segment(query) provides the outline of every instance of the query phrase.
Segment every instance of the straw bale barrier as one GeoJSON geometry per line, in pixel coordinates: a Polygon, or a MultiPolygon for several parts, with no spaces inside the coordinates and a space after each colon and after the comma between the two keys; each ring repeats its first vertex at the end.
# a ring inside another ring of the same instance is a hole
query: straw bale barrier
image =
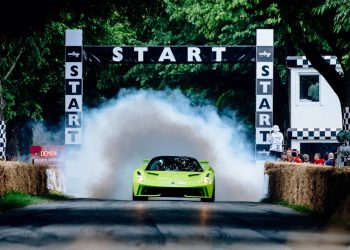
{"type": "Polygon", "coordinates": [[[350,226],[350,195],[348,195],[347,199],[345,201],[343,206],[338,209],[332,218],[338,220],[336,221],[341,221],[345,223],[349,228],[350,226]]]}
{"type": "Polygon", "coordinates": [[[38,165],[21,162],[11,161],[0,161],[0,196],[4,195],[7,192],[11,191],[15,191],[30,194],[35,194],[39,195],[48,193],[47,182],[47,177],[46,170],[49,169],[49,166],[38,165]]]}
{"type": "Polygon", "coordinates": [[[265,172],[269,177],[267,198],[274,200],[284,200],[291,204],[305,205],[315,211],[325,215],[330,218],[335,217],[343,220],[347,218],[346,222],[350,223],[350,167],[339,168],[319,165],[278,162],[265,162],[265,172]]]}

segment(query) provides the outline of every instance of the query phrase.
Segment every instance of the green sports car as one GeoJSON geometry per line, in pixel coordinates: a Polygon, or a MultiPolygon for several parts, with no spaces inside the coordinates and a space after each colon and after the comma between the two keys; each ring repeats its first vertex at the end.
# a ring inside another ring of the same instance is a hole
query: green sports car
{"type": "Polygon", "coordinates": [[[182,156],[159,156],[149,160],[144,160],[142,164],[136,169],[134,170],[133,177],[133,190],[132,194],[133,200],[146,200],[150,197],[174,197],[197,198],[201,198],[201,201],[213,202],[215,199],[215,173],[208,161],[199,161],[192,157],[182,156]]]}

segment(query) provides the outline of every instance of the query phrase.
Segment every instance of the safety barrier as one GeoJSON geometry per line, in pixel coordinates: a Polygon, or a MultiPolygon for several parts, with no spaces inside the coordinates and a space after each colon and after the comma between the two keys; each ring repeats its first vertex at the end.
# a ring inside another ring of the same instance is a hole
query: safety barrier
{"type": "Polygon", "coordinates": [[[345,222],[345,218],[350,218],[350,169],[349,167],[342,167],[342,168],[308,164],[302,164],[278,162],[265,162],[265,173],[269,176],[268,181],[268,189],[267,198],[274,200],[284,200],[291,204],[304,205],[319,213],[323,214],[329,218],[338,218],[350,225],[350,219],[345,222]]]}
{"type": "Polygon", "coordinates": [[[30,194],[37,194],[35,195],[47,194],[51,190],[57,191],[61,191],[61,185],[59,173],[57,169],[49,166],[33,164],[26,163],[22,162],[10,161],[0,161],[0,196],[4,195],[7,192],[11,191],[15,191],[30,194]]]}

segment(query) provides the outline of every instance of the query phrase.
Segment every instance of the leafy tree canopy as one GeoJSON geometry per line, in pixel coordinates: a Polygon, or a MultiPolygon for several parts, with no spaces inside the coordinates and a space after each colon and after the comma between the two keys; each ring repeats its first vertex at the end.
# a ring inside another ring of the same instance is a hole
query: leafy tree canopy
{"type": "MultiPolygon", "coordinates": [[[[15,124],[27,119],[42,120],[58,123],[64,114],[64,35],[67,28],[83,28],[84,44],[93,45],[171,45],[255,45],[257,28],[273,28],[275,32],[275,93],[275,115],[274,119],[279,125],[288,120],[287,83],[287,72],[285,61],[287,55],[306,55],[336,91],[343,105],[350,105],[350,42],[348,38],[350,25],[350,0],[296,0],[292,1],[272,0],[215,0],[157,0],[127,1],[107,0],[102,2],[95,0],[75,1],[61,0],[25,2],[14,0],[3,3],[0,18],[0,27],[2,31],[0,35],[0,95],[3,101],[0,107],[5,120],[15,124]],[[337,55],[343,67],[344,74],[340,75],[323,60],[321,56],[327,54],[337,55]]],[[[237,110],[239,115],[253,130],[255,104],[255,64],[184,64],[182,65],[88,65],[84,70],[84,103],[88,106],[95,106],[117,94],[119,89],[127,87],[163,89],[167,87],[180,88],[196,103],[204,99],[209,100],[221,110],[228,108],[237,110]]]]}

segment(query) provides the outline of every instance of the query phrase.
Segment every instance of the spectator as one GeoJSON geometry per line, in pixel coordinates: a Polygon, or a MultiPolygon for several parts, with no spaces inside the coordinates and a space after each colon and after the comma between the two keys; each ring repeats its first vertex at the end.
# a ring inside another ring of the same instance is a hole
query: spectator
{"type": "Polygon", "coordinates": [[[318,164],[324,165],[325,162],[324,159],[321,158],[321,154],[319,153],[315,153],[314,157],[314,161],[313,164],[317,164],[320,165],[318,164]]]}
{"type": "Polygon", "coordinates": [[[281,161],[288,162],[288,158],[286,152],[285,151],[281,153],[281,161]]]}
{"type": "Polygon", "coordinates": [[[322,158],[326,161],[328,160],[328,152],[327,152],[323,154],[322,158]]]}
{"type": "Polygon", "coordinates": [[[294,159],[292,155],[292,150],[291,149],[287,149],[286,153],[287,159],[288,162],[292,162],[294,159]]]}
{"type": "Polygon", "coordinates": [[[274,125],[269,135],[269,138],[268,138],[270,145],[270,150],[269,148],[271,158],[274,160],[281,159],[281,154],[283,150],[284,138],[282,133],[281,133],[278,125],[274,125]]]}
{"type": "Polygon", "coordinates": [[[301,159],[297,150],[294,150],[288,149],[287,152],[288,161],[290,162],[297,163],[302,163],[303,161],[301,159]]]}
{"type": "Polygon", "coordinates": [[[295,151],[292,151],[292,156],[294,157],[294,161],[292,162],[299,163],[303,163],[303,161],[301,160],[299,152],[297,150],[293,150],[295,151]]]}
{"type": "Polygon", "coordinates": [[[318,102],[319,100],[319,83],[317,82],[313,82],[310,86],[308,90],[308,95],[312,102],[318,102]]]}
{"type": "Polygon", "coordinates": [[[304,163],[310,163],[310,158],[308,154],[303,154],[303,159],[304,163]]]}
{"type": "Polygon", "coordinates": [[[328,157],[327,162],[326,160],[324,164],[328,166],[335,166],[335,160],[334,155],[331,151],[328,155],[328,157]]]}

